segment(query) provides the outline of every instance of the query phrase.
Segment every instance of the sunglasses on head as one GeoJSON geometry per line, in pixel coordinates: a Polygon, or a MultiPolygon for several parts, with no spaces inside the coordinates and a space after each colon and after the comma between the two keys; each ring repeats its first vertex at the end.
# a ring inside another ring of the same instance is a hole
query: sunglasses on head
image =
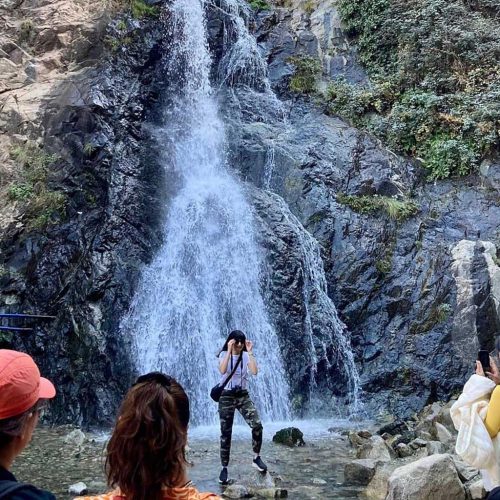
{"type": "Polygon", "coordinates": [[[174,379],[171,377],[160,372],[152,372],[147,374],[139,376],[133,385],[133,387],[139,384],[143,383],[154,382],[159,384],[168,389],[170,388],[171,384],[174,379]]]}

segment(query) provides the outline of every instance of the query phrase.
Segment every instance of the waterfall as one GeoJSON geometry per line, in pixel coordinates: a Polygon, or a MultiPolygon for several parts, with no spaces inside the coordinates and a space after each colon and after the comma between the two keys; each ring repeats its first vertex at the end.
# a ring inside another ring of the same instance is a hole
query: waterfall
{"type": "MultiPolygon", "coordinates": [[[[142,373],[154,370],[161,370],[177,378],[190,396],[193,424],[216,422],[216,406],[209,398],[209,389],[219,381],[216,354],[231,329],[242,329],[254,343],[260,373],[251,383],[250,389],[263,419],[289,419],[288,388],[276,334],[268,317],[261,292],[260,272],[263,258],[255,240],[251,208],[245,198],[242,188],[230,172],[227,164],[224,126],[219,116],[209,78],[211,58],[208,50],[203,0],[175,0],[169,7],[168,29],[170,42],[167,71],[176,84],[165,110],[165,124],[155,132],[157,140],[165,146],[165,168],[175,172],[179,180],[178,190],[168,204],[168,214],[163,227],[164,244],[154,259],[144,270],[129,311],[121,323],[122,335],[132,339],[137,371],[142,373]]],[[[232,56],[229,67],[234,68],[235,61],[241,60],[232,56]]]]}

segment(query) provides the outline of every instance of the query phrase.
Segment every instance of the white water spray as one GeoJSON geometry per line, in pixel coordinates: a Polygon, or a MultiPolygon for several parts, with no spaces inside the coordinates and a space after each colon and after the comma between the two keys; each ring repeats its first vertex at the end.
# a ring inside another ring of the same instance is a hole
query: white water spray
{"type": "Polygon", "coordinates": [[[133,340],[137,370],[142,373],[154,370],[161,370],[177,378],[188,392],[192,406],[193,423],[211,423],[217,421],[216,406],[209,398],[209,390],[219,379],[216,354],[231,329],[242,329],[254,343],[259,365],[259,374],[250,388],[263,419],[286,419],[290,417],[288,406],[288,388],[276,334],[269,320],[260,290],[261,253],[254,239],[251,210],[237,181],[229,172],[226,163],[225,133],[212,92],[209,79],[211,60],[208,52],[203,2],[199,0],[175,0],[170,7],[171,46],[169,56],[169,72],[182,83],[166,109],[166,125],[156,133],[157,138],[172,148],[170,160],[180,180],[180,188],[169,204],[167,220],[164,225],[164,244],[151,264],[144,270],[129,312],[122,322],[122,333],[133,340]]]}

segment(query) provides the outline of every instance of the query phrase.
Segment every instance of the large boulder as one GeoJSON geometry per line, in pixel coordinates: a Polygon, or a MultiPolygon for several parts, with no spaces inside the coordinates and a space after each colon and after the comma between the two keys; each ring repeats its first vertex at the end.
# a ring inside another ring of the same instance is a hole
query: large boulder
{"type": "Polygon", "coordinates": [[[386,443],[383,438],[377,435],[375,435],[365,441],[367,442],[358,449],[357,458],[362,459],[370,459],[382,461],[390,461],[393,456],[395,456],[393,451],[386,443]]]}
{"type": "Polygon", "coordinates": [[[414,462],[396,469],[389,479],[387,500],[465,500],[467,496],[452,459],[450,455],[443,454],[426,457],[414,462]]]}
{"type": "Polygon", "coordinates": [[[344,481],[350,485],[368,485],[375,474],[377,465],[377,461],[370,459],[358,459],[346,464],[344,471],[344,481]]]}

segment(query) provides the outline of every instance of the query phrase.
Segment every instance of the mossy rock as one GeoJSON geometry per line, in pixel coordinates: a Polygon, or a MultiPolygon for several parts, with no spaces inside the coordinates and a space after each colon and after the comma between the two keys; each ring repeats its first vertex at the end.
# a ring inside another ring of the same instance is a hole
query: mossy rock
{"type": "Polygon", "coordinates": [[[304,446],[303,433],[297,428],[293,427],[289,427],[281,430],[276,433],[273,437],[273,442],[291,447],[298,446],[304,446]]]}

